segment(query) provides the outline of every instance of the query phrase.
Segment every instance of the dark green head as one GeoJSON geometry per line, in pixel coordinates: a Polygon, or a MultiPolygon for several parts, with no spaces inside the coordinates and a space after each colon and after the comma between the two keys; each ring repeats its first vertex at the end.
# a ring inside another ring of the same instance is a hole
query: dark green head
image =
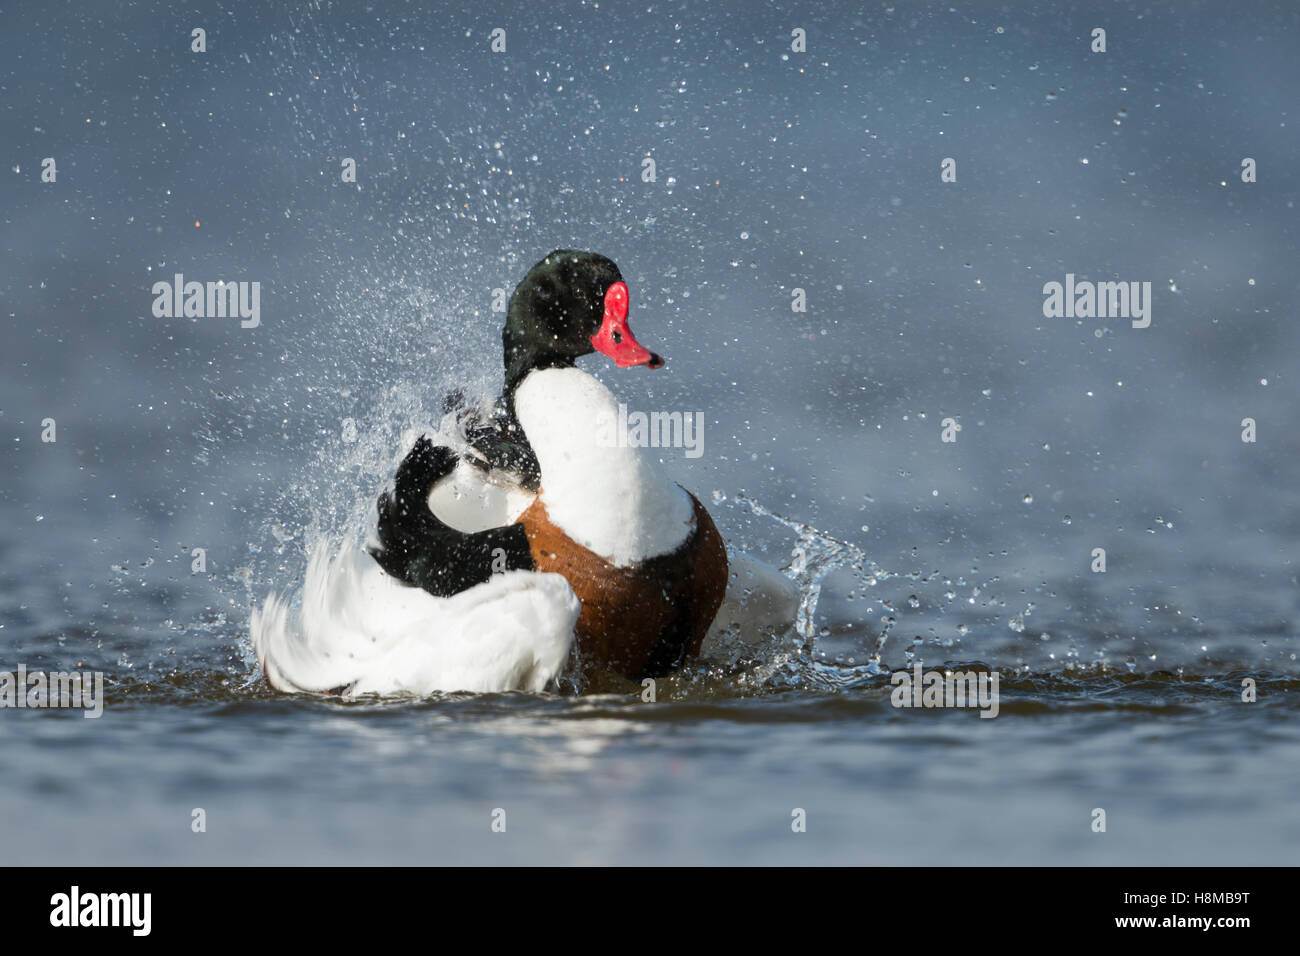
{"type": "Polygon", "coordinates": [[[600,350],[622,367],[645,365],[651,368],[663,367],[663,359],[641,346],[633,336],[627,322],[629,295],[616,263],[597,253],[557,249],[530,270],[512,294],[503,338],[506,396],[511,399],[515,388],[535,368],[572,367],[578,357],[600,350]]]}

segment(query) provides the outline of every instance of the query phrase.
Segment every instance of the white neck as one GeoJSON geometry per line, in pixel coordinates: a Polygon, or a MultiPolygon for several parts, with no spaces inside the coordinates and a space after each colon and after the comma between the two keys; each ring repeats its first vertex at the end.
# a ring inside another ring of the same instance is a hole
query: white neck
{"type": "Polygon", "coordinates": [[[617,566],[625,567],[678,548],[693,528],[693,505],[688,494],[667,478],[645,449],[614,441],[619,409],[614,395],[595,378],[576,368],[533,370],[515,392],[515,413],[539,461],[543,499],[550,521],[578,543],[617,566]]]}

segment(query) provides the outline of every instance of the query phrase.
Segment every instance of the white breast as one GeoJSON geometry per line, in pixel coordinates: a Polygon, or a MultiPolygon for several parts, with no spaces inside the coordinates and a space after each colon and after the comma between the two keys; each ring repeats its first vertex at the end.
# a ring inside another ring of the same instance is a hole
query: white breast
{"type": "Polygon", "coordinates": [[[692,530],[693,506],[688,494],[664,475],[658,462],[640,447],[618,447],[614,432],[618,421],[618,404],[613,394],[595,378],[576,368],[538,370],[528,374],[515,393],[515,412],[540,464],[543,503],[552,522],[576,542],[617,566],[626,567],[679,548],[692,530]]]}

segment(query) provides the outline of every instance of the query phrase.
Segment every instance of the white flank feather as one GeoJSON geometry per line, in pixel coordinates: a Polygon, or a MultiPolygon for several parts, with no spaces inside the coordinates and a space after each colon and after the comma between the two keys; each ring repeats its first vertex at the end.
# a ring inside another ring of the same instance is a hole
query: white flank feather
{"type": "Polygon", "coordinates": [[[746,554],[729,555],[729,575],[725,597],[713,621],[701,651],[708,656],[722,639],[738,636],[752,640],[763,638],[773,633],[781,633],[794,626],[800,602],[800,592],[795,582],[770,565],[746,554]]]}
{"type": "Polygon", "coordinates": [[[565,669],[581,604],[562,575],[518,571],[504,573],[450,598],[440,598],[392,579],[360,548],[348,544],[332,559],[328,543],[319,540],[311,549],[300,612],[292,610],[285,600],[273,594],[252,614],[251,631],[255,651],[272,686],[283,691],[321,692],[342,687],[347,695],[408,693],[421,696],[440,691],[500,692],[512,690],[541,691],[565,669]]]}

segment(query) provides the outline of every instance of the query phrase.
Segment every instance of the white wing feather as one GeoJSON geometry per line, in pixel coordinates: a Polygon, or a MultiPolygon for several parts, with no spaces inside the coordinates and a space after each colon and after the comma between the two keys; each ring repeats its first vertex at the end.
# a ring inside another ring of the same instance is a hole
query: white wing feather
{"type": "Polygon", "coordinates": [[[581,604],[562,575],[520,571],[503,573],[450,598],[441,598],[394,580],[361,548],[347,544],[332,558],[329,543],[320,540],[311,550],[299,611],[274,593],[251,617],[253,645],[270,684],[280,690],[318,692],[344,687],[349,697],[368,693],[425,695],[440,691],[498,692],[512,690],[541,691],[565,669],[581,604]]]}

